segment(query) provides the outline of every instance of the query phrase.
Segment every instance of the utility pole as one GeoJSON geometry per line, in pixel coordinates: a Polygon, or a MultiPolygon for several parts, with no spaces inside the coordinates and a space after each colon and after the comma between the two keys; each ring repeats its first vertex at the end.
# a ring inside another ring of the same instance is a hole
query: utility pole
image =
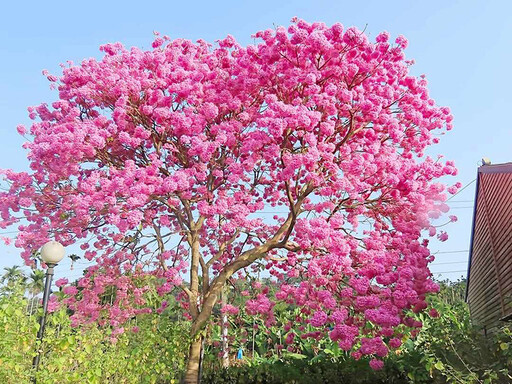
{"type": "MultiPolygon", "coordinates": [[[[229,356],[228,333],[228,317],[226,312],[224,312],[221,317],[222,351],[222,365],[225,369],[229,367],[229,356]]],[[[221,306],[224,307],[227,303],[227,296],[226,287],[224,287],[221,292],[221,306]]]]}

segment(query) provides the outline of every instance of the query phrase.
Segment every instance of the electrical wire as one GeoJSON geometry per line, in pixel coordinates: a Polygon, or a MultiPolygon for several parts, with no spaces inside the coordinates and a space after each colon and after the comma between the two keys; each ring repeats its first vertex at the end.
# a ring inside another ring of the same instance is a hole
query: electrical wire
{"type": "Polygon", "coordinates": [[[474,182],[476,181],[476,178],[474,179],[462,188],[456,193],[446,200],[446,201],[450,201],[453,198],[459,194],[468,187],[474,182]]]}
{"type": "Polygon", "coordinates": [[[445,254],[456,253],[460,253],[469,252],[469,250],[456,250],[452,251],[438,251],[433,253],[434,255],[437,254],[445,254]]]}
{"type": "Polygon", "coordinates": [[[447,262],[438,263],[434,262],[430,265],[432,266],[442,265],[451,264],[459,264],[466,263],[469,261],[465,260],[467,261],[463,261],[447,262]]]}

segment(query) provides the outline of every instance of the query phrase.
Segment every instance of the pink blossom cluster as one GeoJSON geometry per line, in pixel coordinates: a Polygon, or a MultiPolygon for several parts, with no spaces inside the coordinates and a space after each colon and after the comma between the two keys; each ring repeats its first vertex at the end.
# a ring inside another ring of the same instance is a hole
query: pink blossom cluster
{"type": "Polygon", "coordinates": [[[266,293],[259,293],[255,299],[250,299],[246,301],[245,306],[246,312],[251,315],[255,315],[258,314],[266,316],[266,325],[269,326],[275,324],[275,319],[272,310],[276,302],[271,301],[268,297],[266,293]]]}
{"type": "Polygon", "coordinates": [[[239,308],[234,306],[230,304],[227,304],[220,308],[221,313],[225,313],[231,315],[237,315],[239,312],[239,308]]]}

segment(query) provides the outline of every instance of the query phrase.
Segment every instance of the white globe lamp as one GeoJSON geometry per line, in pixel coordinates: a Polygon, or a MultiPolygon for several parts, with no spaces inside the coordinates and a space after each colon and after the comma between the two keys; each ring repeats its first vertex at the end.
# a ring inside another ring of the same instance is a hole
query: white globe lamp
{"type": "Polygon", "coordinates": [[[48,241],[41,249],[41,257],[43,261],[47,264],[58,264],[63,258],[65,254],[65,250],[62,244],[56,241],[48,241]]]}

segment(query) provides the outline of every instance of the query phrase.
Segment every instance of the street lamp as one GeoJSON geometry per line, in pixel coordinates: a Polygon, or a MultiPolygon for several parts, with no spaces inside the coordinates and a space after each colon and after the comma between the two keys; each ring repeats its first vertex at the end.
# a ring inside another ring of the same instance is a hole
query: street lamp
{"type": "MultiPolygon", "coordinates": [[[[43,315],[40,317],[39,322],[40,326],[37,335],[38,344],[40,347],[43,337],[45,328],[47,311],[51,285],[54,272],[54,267],[63,259],[65,252],[63,245],[55,241],[48,241],[41,249],[41,257],[43,262],[47,265],[47,269],[45,279],[45,284],[43,296],[43,315]]],[[[41,348],[38,348],[37,353],[33,360],[34,376],[36,371],[37,373],[41,355],[41,348]]],[[[35,375],[33,381],[36,382],[35,375]]]]}

